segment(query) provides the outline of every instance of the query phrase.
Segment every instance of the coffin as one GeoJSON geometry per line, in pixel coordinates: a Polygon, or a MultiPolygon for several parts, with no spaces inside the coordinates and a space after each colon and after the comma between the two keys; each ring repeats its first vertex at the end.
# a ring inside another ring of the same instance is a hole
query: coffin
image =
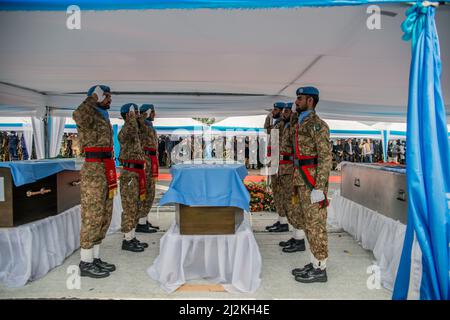
{"type": "Polygon", "coordinates": [[[393,219],[406,224],[407,218],[407,205],[406,178],[405,169],[399,169],[374,165],[368,165],[353,163],[346,163],[342,165],[341,195],[346,198],[393,219]]]}
{"type": "Polygon", "coordinates": [[[72,171],[66,170],[38,180],[35,182],[26,184],[16,187],[14,184],[11,173],[9,168],[0,168],[0,227],[13,227],[60,213],[74,206],[80,204],[80,175],[79,171],[72,171]]]}
{"type": "Polygon", "coordinates": [[[243,220],[243,211],[241,208],[233,207],[201,206],[188,206],[181,204],[176,204],[176,221],[179,227],[181,235],[219,235],[234,234],[243,220]]]}

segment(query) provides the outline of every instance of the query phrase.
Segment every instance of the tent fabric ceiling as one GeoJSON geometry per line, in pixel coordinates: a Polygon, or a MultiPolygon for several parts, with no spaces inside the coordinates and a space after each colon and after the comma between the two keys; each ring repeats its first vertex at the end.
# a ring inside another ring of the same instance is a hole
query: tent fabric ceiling
{"type": "MultiPolygon", "coordinates": [[[[0,115],[13,110],[18,113],[49,106],[66,116],[83,100],[82,93],[94,84],[105,83],[121,95],[113,95],[112,111],[116,113],[122,104],[128,102],[151,102],[156,105],[160,116],[169,117],[256,115],[278,100],[293,101],[296,87],[303,85],[314,85],[321,89],[321,98],[318,110],[323,117],[331,119],[349,119],[375,121],[405,121],[407,100],[410,56],[410,43],[402,41],[400,28],[406,5],[382,5],[382,9],[397,13],[395,17],[382,15],[381,30],[369,30],[366,26],[367,6],[257,10],[146,10],[82,11],[81,30],[68,30],[65,25],[66,12],[35,11],[0,11],[0,115]]],[[[443,7],[438,9],[436,21],[440,38],[443,65],[442,86],[445,101],[449,102],[450,76],[449,58],[450,50],[450,12],[443,7]]],[[[447,102],[447,113],[450,117],[450,109],[447,102]]]]}

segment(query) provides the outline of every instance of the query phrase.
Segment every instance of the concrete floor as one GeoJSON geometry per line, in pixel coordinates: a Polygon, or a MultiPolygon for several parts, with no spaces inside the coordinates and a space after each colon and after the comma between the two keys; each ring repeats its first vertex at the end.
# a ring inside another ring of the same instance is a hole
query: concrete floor
{"type": "MultiPolygon", "coordinates": [[[[161,231],[153,234],[138,234],[138,238],[149,243],[149,247],[144,253],[134,253],[121,251],[122,234],[114,234],[107,237],[101,248],[101,259],[116,264],[117,269],[109,278],[99,279],[81,278],[81,288],[69,290],[66,284],[70,275],[67,269],[72,265],[77,266],[79,262],[79,249],[65,260],[64,264],[52,270],[44,277],[19,288],[7,288],[0,284],[0,299],[17,298],[66,298],[101,299],[265,299],[391,299],[391,292],[383,288],[369,290],[366,284],[370,276],[366,269],[375,262],[371,251],[364,250],[349,234],[329,227],[329,260],[327,264],[328,282],[323,284],[303,284],[296,282],[291,274],[292,269],[309,263],[309,253],[283,253],[278,245],[279,241],[291,238],[291,233],[270,233],[265,231],[265,226],[273,223],[278,215],[269,212],[253,213],[251,217],[252,227],[262,258],[261,287],[253,294],[233,294],[224,292],[184,291],[168,294],[159,288],[159,284],[148,277],[146,270],[157,256],[159,251],[159,241],[174,219],[174,207],[152,208],[155,213],[155,223],[161,227],[161,231]]],[[[156,202],[162,195],[170,183],[159,181],[157,187],[156,202]]],[[[189,281],[188,284],[209,284],[204,280],[189,281]]],[[[340,186],[330,185],[331,190],[340,186]]]]}
{"type": "MultiPolygon", "coordinates": [[[[275,219],[275,213],[254,213],[252,219],[253,227],[262,258],[261,287],[253,294],[233,294],[225,292],[177,292],[167,294],[159,288],[158,284],[147,276],[146,271],[159,252],[159,240],[165,232],[139,235],[139,239],[149,242],[149,248],[143,253],[124,252],[120,249],[122,234],[115,234],[108,237],[102,246],[101,256],[106,261],[115,263],[118,269],[109,277],[105,279],[81,278],[81,289],[67,290],[66,282],[69,276],[67,270],[69,266],[79,264],[79,249],[66,259],[64,264],[52,270],[44,277],[19,288],[7,288],[0,285],[0,298],[85,298],[108,299],[269,299],[390,299],[391,293],[384,289],[369,290],[365,284],[369,276],[365,271],[373,262],[373,256],[371,252],[363,249],[347,234],[338,230],[329,230],[329,246],[330,256],[327,270],[329,281],[324,284],[302,284],[295,281],[290,273],[291,269],[308,263],[308,254],[304,252],[287,254],[281,251],[278,242],[290,238],[290,233],[269,233],[264,231],[264,226],[272,223],[275,219]]],[[[158,223],[163,229],[167,229],[173,218],[173,212],[160,212],[158,223]]],[[[204,280],[188,282],[190,284],[207,284],[204,280]]]]}

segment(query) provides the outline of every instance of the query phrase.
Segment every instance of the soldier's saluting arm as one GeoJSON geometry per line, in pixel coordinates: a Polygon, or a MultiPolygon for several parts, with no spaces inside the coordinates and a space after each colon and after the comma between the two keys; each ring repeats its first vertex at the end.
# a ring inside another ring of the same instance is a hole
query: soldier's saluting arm
{"type": "Polygon", "coordinates": [[[94,97],[90,96],[84,100],[81,104],[73,113],[73,118],[77,126],[81,128],[90,128],[94,127],[95,120],[94,119],[92,115],[95,110],[94,108],[96,107],[97,101],[94,97]]]}
{"type": "Polygon", "coordinates": [[[133,140],[138,138],[139,132],[138,126],[135,113],[130,111],[127,115],[127,119],[124,124],[121,131],[119,133],[119,137],[118,135],[119,141],[120,143],[124,143],[127,141],[133,140]]]}

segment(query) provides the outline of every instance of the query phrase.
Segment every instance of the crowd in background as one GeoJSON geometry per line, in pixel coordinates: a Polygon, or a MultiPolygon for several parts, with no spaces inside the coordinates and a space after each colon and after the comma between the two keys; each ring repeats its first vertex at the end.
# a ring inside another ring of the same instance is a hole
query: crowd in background
{"type": "MultiPolygon", "coordinates": [[[[335,164],[336,165],[343,161],[367,163],[383,162],[383,146],[381,140],[371,139],[365,139],[349,138],[347,139],[333,139],[332,142],[333,159],[335,164]]],[[[406,146],[406,142],[401,140],[390,140],[388,146],[388,162],[394,162],[402,164],[405,164],[406,146]]]]}
{"type": "MultiPolygon", "coordinates": [[[[0,134],[0,161],[8,161],[29,160],[30,156],[27,151],[26,146],[25,140],[22,132],[9,131],[11,132],[2,131],[0,134]]],[[[32,157],[30,158],[34,159],[36,158],[34,154],[34,150],[33,148],[32,157]]]]}
{"type": "MultiPolygon", "coordinates": [[[[334,164],[335,166],[343,161],[370,163],[383,161],[383,150],[381,140],[371,139],[350,138],[346,139],[331,139],[334,164]]],[[[260,158],[264,151],[260,152],[260,147],[266,149],[265,142],[260,140],[255,137],[247,137],[240,136],[236,137],[231,137],[232,141],[227,141],[227,137],[221,137],[223,144],[223,159],[244,160],[248,169],[258,169],[264,166],[260,158]],[[233,158],[227,148],[230,144],[234,144],[234,153],[233,158]],[[254,142],[257,147],[254,151],[250,149],[250,139],[254,139],[254,142]],[[238,150],[238,144],[245,144],[244,150],[238,150]],[[262,142],[263,146],[259,146],[262,142]]],[[[25,142],[22,132],[7,132],[4,131],[0,133],[0,161],[9,161],[35,159],[34,152],[34,143],[31,158],[26,149],[25,142]]],[[[170,167],[171,163],[171,156],[173,148],[181,142],[186,143],[188,140],[183,137],[175,136],[167,134],[159,135],[159,144],[158,148],[159,164],[162,167],[170,167]]],[[[215,147],[217,138],[213,138],[210,145],[212,146],[209,151],[205,141],[201,137],[192,135],[190,145],[191,151],[187,155],[180,154],[184,159],[207,158],[209,153],[212,158],[217,157],[215,147]],[[197,154],[200,149],[201,154],[197,154]]],[[[64,133],[62,141],[60,153],[58,157],[69,158],[80,156],[80,149],[78,143],[78,135],[75,133],[64,133]]],[[[388,162],[393,162],[405,164],[406,154],[406,144],[405,140],[390,140],[388,146],[388,162]]],[[[180,148],[182,152],[186,153],[187,148],[180,148]]]]}

